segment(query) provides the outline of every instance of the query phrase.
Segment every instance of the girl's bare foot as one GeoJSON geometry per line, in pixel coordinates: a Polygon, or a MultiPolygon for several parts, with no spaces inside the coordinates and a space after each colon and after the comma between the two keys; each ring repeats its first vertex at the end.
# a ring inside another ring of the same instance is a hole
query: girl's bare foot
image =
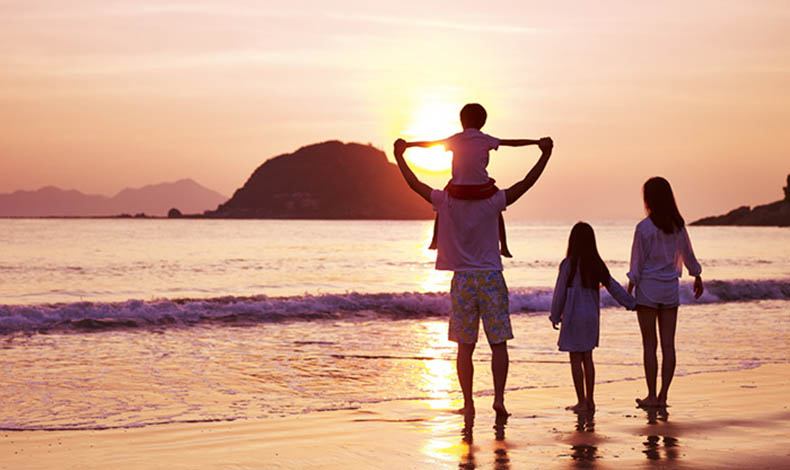
{"type": "Polygon", "coordinates": [[[510,414],[506,409],[503,403],[496,403],[496,401],[493,405],[493,408],[496,413],[496,417],[499,418],[504,418],[510,416],[510,414]]]}
{"type": "Polygon", "coordinates": [[[587,411],[587,404],[583,402],[580,402],[575,405],[569,406],[568,406],[564,409],[569,410],[577,413],[579,412],[583,412],[587,411]]]}
{"type": "Polygon", "coordinates": [[[658,406],[658,402],[656,398],[647,396],[649,397],[647,397],[643,399],[636,398],[635,400],[639,408],[653,408],[657,406],[658,406]]]}

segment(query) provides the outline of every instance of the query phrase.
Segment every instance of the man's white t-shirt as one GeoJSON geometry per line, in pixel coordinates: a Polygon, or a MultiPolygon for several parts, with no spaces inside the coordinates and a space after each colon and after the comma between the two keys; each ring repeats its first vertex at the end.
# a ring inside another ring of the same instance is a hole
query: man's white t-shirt
{"type": "Polygon", "coordinates": [[[498,219],[500,213],[506,209],[506,198],[504,190],[500,190],[488,199],[482,200],[461,200],[450,197],[446,191],[432,190],[431,199],[434,209],[438,214],[438,252],[436,262],[436,270],[471,271],[488,270],[499,271],[503,269],[500,255],[499,244],[498,219]]]}
{"type": "Polygon", "coordinates": [[[486,168],[489,162],[489,151],[498,149],[500,139],[486,134],[477,129],[468,128],[448,138],[444,142],[445,149],[453,152],[452,171],[452,183],[460,185],[476,185],[488,183],[489,178],[486,168]]]}

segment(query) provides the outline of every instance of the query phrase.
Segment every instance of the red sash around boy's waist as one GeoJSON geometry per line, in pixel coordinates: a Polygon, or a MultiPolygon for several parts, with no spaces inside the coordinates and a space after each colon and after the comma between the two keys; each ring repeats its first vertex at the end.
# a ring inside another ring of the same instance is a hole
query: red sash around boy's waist
{"type": "Polygon", "coordinates": [[[476,185],[459,185],[453,184],[451,180],[444,188],[450,196],[456,199],[467,200],[481,200],[488,199],[499,191],[499,189],[495,184],[495,180],[490,177],[487,183],[476,185]]]}

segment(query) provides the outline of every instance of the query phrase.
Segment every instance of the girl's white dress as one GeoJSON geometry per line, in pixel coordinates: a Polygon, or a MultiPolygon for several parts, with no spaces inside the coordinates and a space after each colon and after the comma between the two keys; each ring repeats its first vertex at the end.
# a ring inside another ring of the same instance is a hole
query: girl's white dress
{"type": "MultiPolygon", "coordinates": [[[[572,282],[568,283],[568,279],[570,272],[570,262],[567,258],[562,261],[553,296],[550,318],[552,322],[561,322],[561,326],[558,344],[560,351],[577,352],[589,351],[598,346],[599,342],[600,288],[590,289],[582,286],[580,269],[578,265],[572,282]]],[[[629,309],[634,309],[636,305],[634,298],[626,292],[617,281],[610,277],[608,291],[617,302],[629,309]]]]}

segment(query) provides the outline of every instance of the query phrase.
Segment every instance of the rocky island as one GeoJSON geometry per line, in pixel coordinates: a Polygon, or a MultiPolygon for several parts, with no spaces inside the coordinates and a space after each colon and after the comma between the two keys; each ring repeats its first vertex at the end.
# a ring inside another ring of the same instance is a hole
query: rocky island
{"type": "Polygon", "coordinates": [[[772,203],[753,207],[743,206],[735,209],[724,215],[708,217],[700,219],[691,223],[691,225],[724,225],[747,226],[775,226],[790,227],[790,174],[787,177],[787,186],[783,187],[784,193],[784,199],[772,203]]]}
{"type": "Polygon", "coordinates": [[[256,169],[242,187],[235,191],[232,197],[213,211],[206,211],[202,217],[219,218],[335,219],[433,219],[433,211],[430,205],[408,188],[395,164],[388,161],[384,152],[369,145],[329,141],[303,147],[291,154],[285,154],[267,160],[256,169]]]}

